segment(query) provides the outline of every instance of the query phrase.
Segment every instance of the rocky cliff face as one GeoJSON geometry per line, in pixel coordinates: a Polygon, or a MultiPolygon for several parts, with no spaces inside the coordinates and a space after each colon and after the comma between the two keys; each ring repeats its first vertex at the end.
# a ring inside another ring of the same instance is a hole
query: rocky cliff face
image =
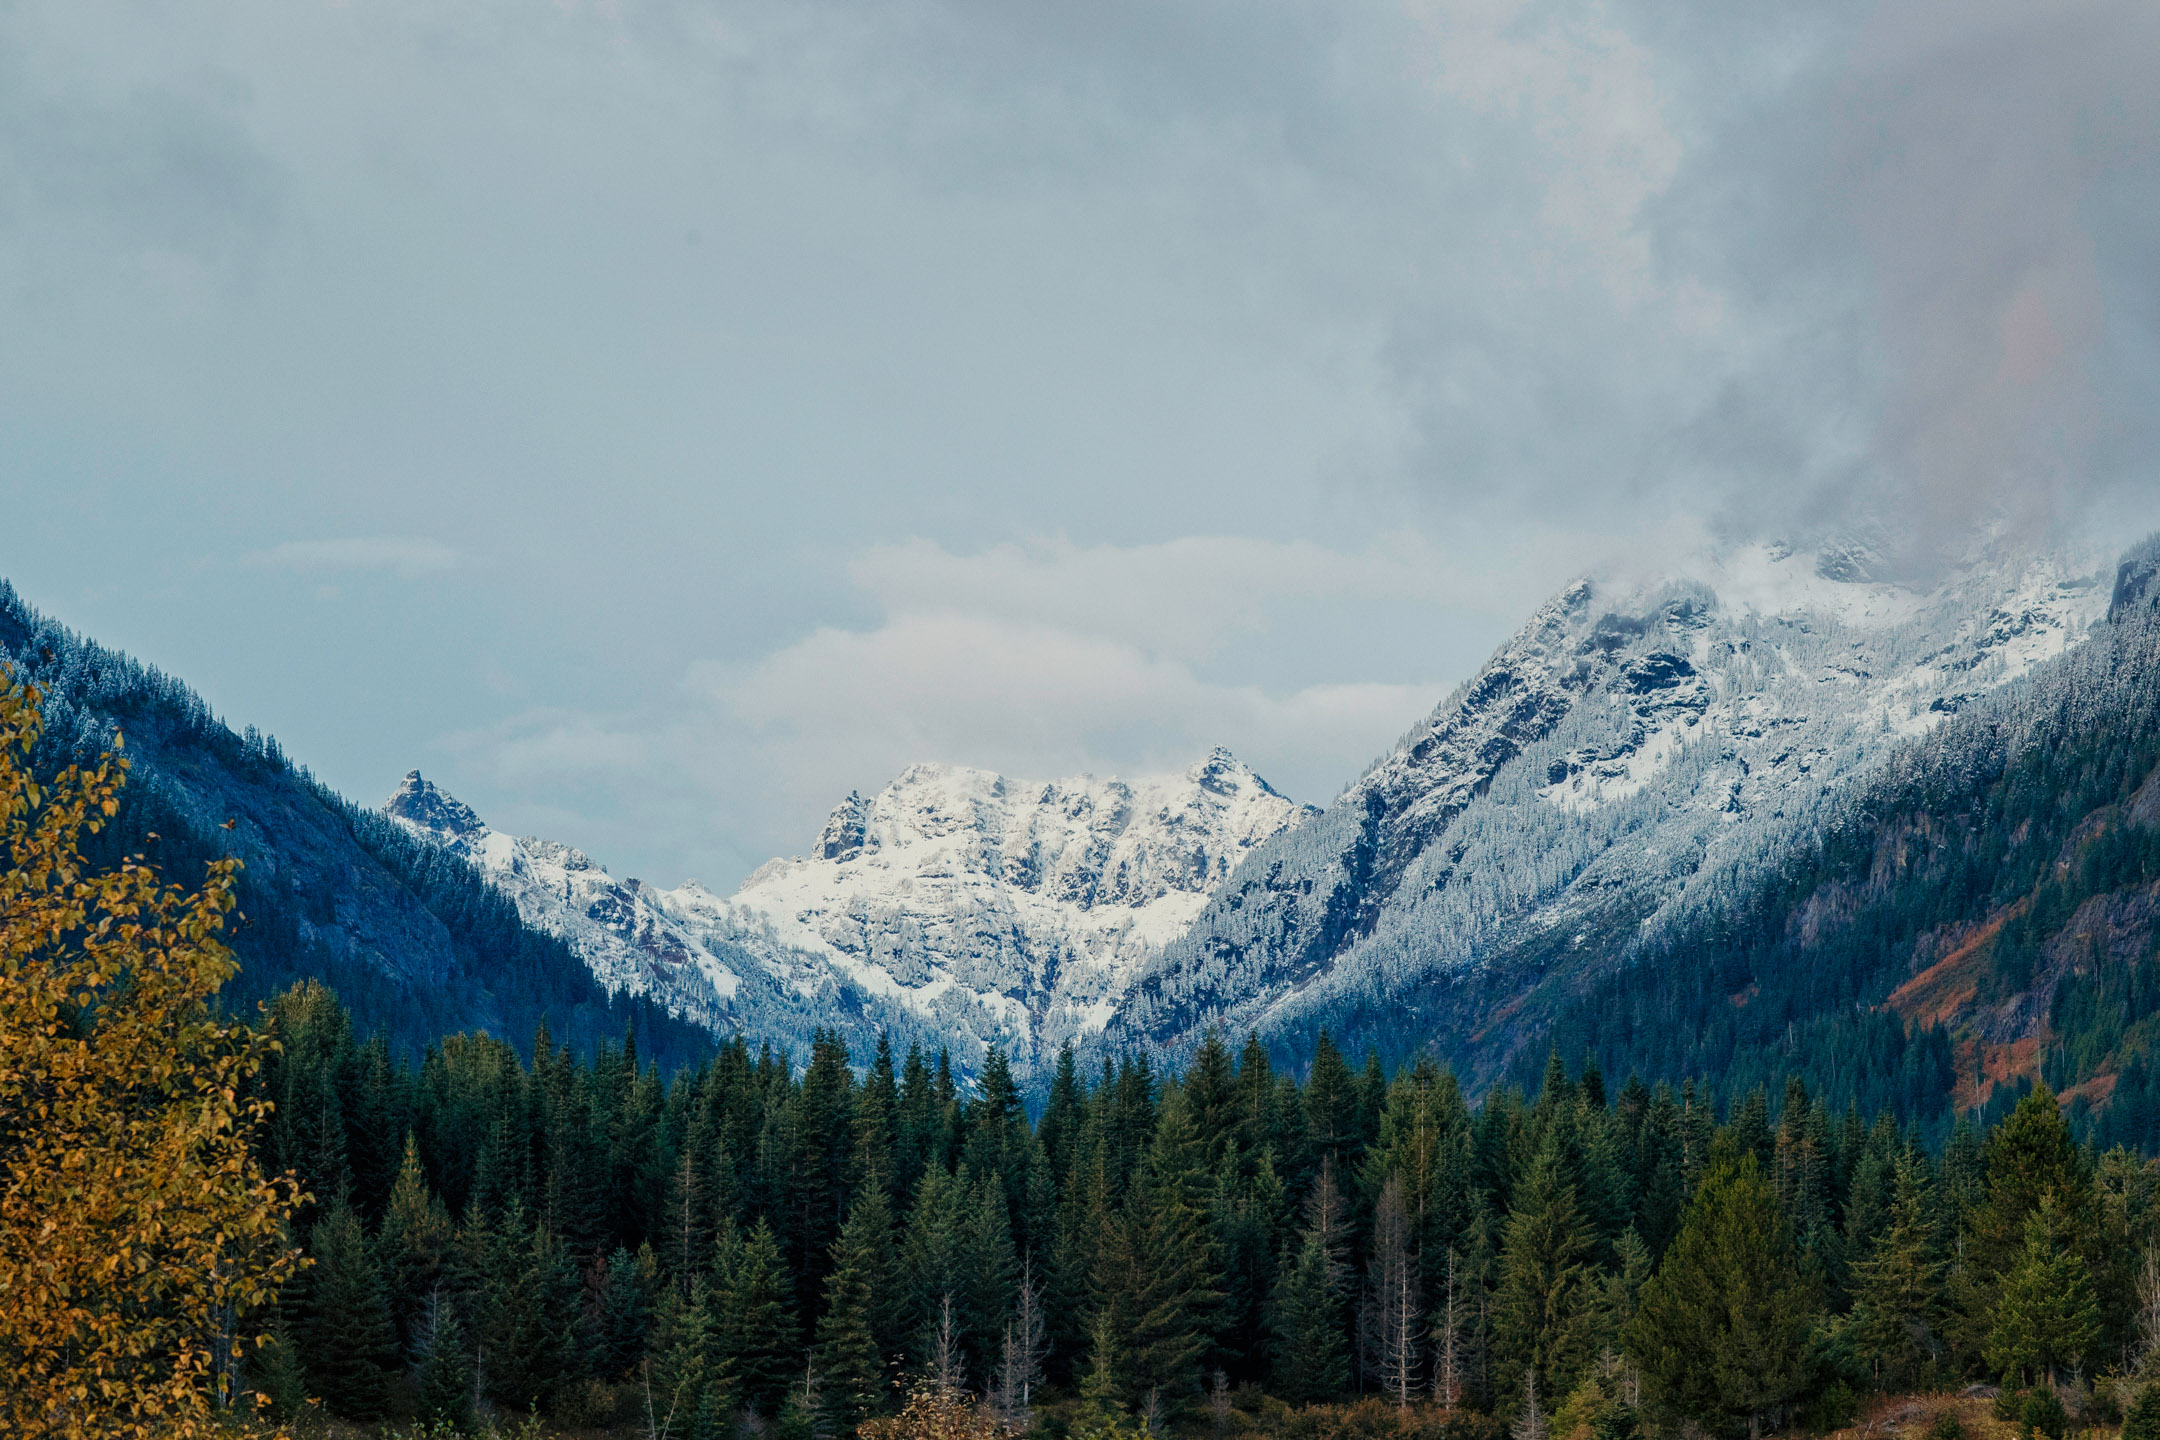
{"type": "Polygon", "coordinates": [[[1321,1023],[1406,1037],[1427,1021],[1404,998],[1508,956],[1535,949],[1548,967],[1570,949],[1616,943],[1688,899],[1691,884],[1730,857],[1772,845],[1898,745],[2081,641],[2135,576],[2111,586],[2102,567],[2058,557],[1985,550],[1925,589],[1870,578],[1869,556],[1849,549],[1813,554],[1748,545],[1657,584],[1583,580],[1552,599],[1484,667],[1313,822],[1263,845],[1129,991],[1104,1033],[1105,1044],[1185,1045],[1207,1024],[1257,1028],[1295,1051],[1321,1023]]]}
{"type": "Polygon", "coordinates": [[[728,897],[692,882],[669,891],[614,878],[582,853],[551,842],[500,835],[414,772],[384,808],[417,832],[469,859],[516,902],[526,922],[569,941],[607,986],[653,996],[708,1025],[786,1040],[828,1022],[863,1046],[877,1027],[951,1046],[958,1062],[970,1066],[986,1044],[1003,1044],[1024,1063],[1103,1026],[1133,976],[1183,930],[1249,852],[1314,813],[1287,800],[1226,751],[1217,750],[1183,773],[1131,781],[1085,777],[1030,783],[960,766],[915,765],[873,798],[851,795],[835,809],[807,856],[771,861],[728,897]]]}

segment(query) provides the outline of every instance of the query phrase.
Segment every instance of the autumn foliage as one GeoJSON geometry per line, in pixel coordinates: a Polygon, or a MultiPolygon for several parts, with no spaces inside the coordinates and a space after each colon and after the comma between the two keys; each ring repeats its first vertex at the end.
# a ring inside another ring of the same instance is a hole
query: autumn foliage
{"type": "Polygon", "coordinates": [[[40,694],[0,670],[0,818],[7,854],[0,885],[0,1432],[23,1437],[193,1436],[221,1431],[232,1416],[242,1356],[258,1342],[251,1329],[295,1263],[284,1233],[294,1187],[263,1176],[249,1145],[265,1107],[248,1092],[267,1043],[255,1030],[218,1018],[209,1002],[236,967],[220,935],[233,902],[237,860],[216,861],[194,891],[169,884],[139,854],[97,873],[81,858],[82,842],[114,817],[128,764],[110,753],[39,783],[29,762],[42,730],[40,694]]]}

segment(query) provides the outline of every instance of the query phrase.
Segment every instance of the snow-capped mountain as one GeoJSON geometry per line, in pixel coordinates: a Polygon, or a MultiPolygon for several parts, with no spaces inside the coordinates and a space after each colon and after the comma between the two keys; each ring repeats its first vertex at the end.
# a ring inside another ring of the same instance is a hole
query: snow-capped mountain
{"type": "Polygon", "coordinates": [[[580,851],[549,841],[503,835],[413,771],[385,807],[386,814],[473,863],[514,901],[526,922],[567,940],[609,988],[651,995],[706,1025],[793,1043],[828,1024],[859,1046],[878,1028],[951,1046],[957,1062],[971,1068],[986,1043],[1003,1043],[1022,1063],[1103,1026],[1133,976],[1184,930],[1247,853],[1317,812],[1293,803],[1220,748],[1183,773],[1129,781],[1086,777],[1031,783],[951,765],[915,765],[872,798],[851,795],[835,808],[808,856],[770,861],[727,898],[692,881],[669,891],[613,877],[580,851]]]}
{"type": "Polygon", "coordinates": [[[1628,583],[1586,578],[1551,600],[1473,677],[1311,823],[1263,845],[1130,990],[1101,1037],[1103,1045],[1182,1045],[1210,1024],[1257,1029],[1295,1054],[1320,1024],[1401,1052],[1447,1030],[1452,1046],[1505,1046],[1506,1015],[1445,1014],[1449,982],[1506,960],[1523,971],[1517,999],[1550,976],[1566,985],[1569,955],[1614,954],[1688,905],[1695,878],[1735,855],[1769,850],[1809,825],[1828,796],[1964,705],[2077,644],[2109,607],[2111,573],[2094,558],[1983,549],[1925,588],[1872,578],[1872,555],[1853,546],[1806,553],[1755,543],[1697,563],[1684,578],[1628,583]]]}

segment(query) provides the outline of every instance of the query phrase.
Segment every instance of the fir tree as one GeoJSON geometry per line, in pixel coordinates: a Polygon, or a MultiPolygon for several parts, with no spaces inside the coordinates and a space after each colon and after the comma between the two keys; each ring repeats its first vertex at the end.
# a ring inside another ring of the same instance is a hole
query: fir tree
{"type": "Polygon", "coordinates": [[[1271,1377],[1273,1393],[1296,1404],[1336,1399],[1348,1388],[1349,1372],[1341,1320],[1342,1300],[1331,1280],[1332,1266],[1321,1238],[1309,1230],[1295,1251],[1284,1255],[1272,1306],[1273,1358],[1271,1377]]]}
{"type": "Polygon", "coordinates": [[[1356,1083],[1343,1058],[1324,1029],[1318,1035],[1304,1096],[1304,1106],[1310,1143],[1318,1155],[1333,1158],[1339,1163],[1349,1158],[1358,1136],[1356,1083]]]}
{"type": "Polygon", "coordinates": [[[397,1175],[391,1185],[386,1211],[376,1245],[383,1262],[388,1298],[402,1338],[409,1338],[414,1315],[420,1305],[438,1289],[445,1277],[456,1235],[447,1210],[426,1184],[415,1138],[408,1130],[397,1175]]]}
{"type": "Polygon", "coordinates": [[[425,1419],[439,1420],[461,1430],[471,1426],[474,1382],[472,1362],[453,1302],[438,1288],[423,1298],[414,1315],[410,1348],[413,1364],[414,1393],[419,1413],[425,1419]]]}
{"type": "Polygon", "coordinates": [[[293,1329],[310,1388],[336,1414],[364,1422],[382,1417],[387,1403],[390,1371],[396,1360],[395,1335],[382,1276],[356,1214],[341,1200],[331,1206],[310,1235],[314,1267],[308,1272],[302,1317],[293,1329]]]}
{"type": "Polygon", "coordinates": [[[1924,1159],[1906,1154],[1898,1165],[1889,1225],[1872,1247],[1867,1259],[1854,1267],[1852,1335],[1882,1389],[1908,1388],[1920,1384],[1941,1353],[1941,1283],[1946,1264],[1936,1255],[1931,1231],[1932,1201],[1924,1159]]]}
{"type": "Polygon", "coordinates": [[[1711,1168],[1690,1204],[1680,1234],[1643,1293],[1641,1307],[1625,1335],[1629,1352],[1639,1359],[1652,1401],[1676,1418],[1715,1428],[1744,1421],[1753,1440],[1773,1413],[1799,1393],[1808,1376],[1804,1346],[1818,1306],[1815,1286],[1801,1274],[1786,1221],[1752,1151],[1737,1160],[1724,1159],[1711,1168]]]}
{"type": "Polygon", "coordinates": [[[1203,1206],[1204,1171],[1197,1136],[1181,1094],[1173,1089],[1165,1100],[1162,1115],[1141,1176],[1121,1214],[1107,1230],[1096,1274],[1096,1310],[1113,1317],[1124,1359],[1120,1376],[1126,1403],[1138,1406],[1151,1394],[1172,1411],[1198,1395],[1211,1322],[1220,1297],[1203,1206]]]}
{"type": "Polygon", "coordinates": [[[848,1433],[865,1418],[882,1412],[886,1397],[886,1369],[879,1338],[880,1318],[891,1283],[890,1221],[882,1190],[873,1189],[856,1202],[835,1243],[832,1267],[826,1283],[824,1310],[818,1321],[814,1357],[821,1376],[822,1420],[840,1434],[848,1433]]]}
{"type": "Polygon", "coordinates": [[[796,1370],[795,1322],[788,1303],[792,1288],[783,1266],[777,1241],[769,1225],[762,1218],[744,1238],[739,1252],[723,1281],[719,1350],[729,1364],[743,1402],[761,1415],[775,1415],[796,1370]]]}
{"type": "MultiPolygon", "coordinates": [[[[614,1380],[627,1374],[643,1355],[652,1324],[651,1273],[657,1270],[656,1262],[646,1264],[619,1245],[606,1262],[605,1279],[597,1304],[595,1371],[604,1379],[614,1380]]],[[[650,1260],[650,1247],[641,1247],[643,1255],[650,1260]]]]}
{"type": "Polygon", "coordinates": [[[1564,1177],[1562,1153],[1556,1137],[1541,1150],[1520,1187],[1508,1219],[1500,1259],[1500,1285],[1495,1301],[1495,1383],[1504,1394],[1516,1391],[1525,1372],[1534,1372],[1544,1394],[1567,1395],[1593,1353],[1592,1327],[1597,1299],[1592,1260],[1596,1240],[1578,1206],[1575,1189],[1564,1177]]]}
{"type": "Polygon", "coordinates": [[[2120,1435],[2120,1440],[2160,1440],[2160,1384],[2148,1383],[2139,1388],[2126,1413],[2120,1435]]]}
{"type": "Polygon", "coordinates": [[[1989,1364],[2007,1380],[2043,1380],[2054,1386],[2063,1370],[2077,1365],[2093,1348],[2101,1332],[2090,1267],[2067,1241],[2066,1225],[2052,1195],[2045,1195],[2028,1219],[2023,1250],[2004,1275],[1991,1311],[1991,1326],[1985,1352],[1989,1364]]]}
{"type": "Polygon", "coordinates": [[[709,1427],[712,1417],[725,1413],[734,1398],[733,1377],[722,1354],[708,1284],[700,1276],[685,1291],[671,1285],[664,1288],[655,1309],[649,1356],[642,1373],[655,1432],[671,1426],[671,1433],[682,1434],[701,1420],[709,1427]]]}
{"type": "Polygon", "coordinates": [[[484,1390],[502,1404],[521,1412],[551,1396],[561,1384],[582,1374],[576,1337],[581,1285],[567,1254],[544,1222],[526,1225],[523,1205],[513,1202],[495,1229],[494,1243],[488,1247],[477,1330],[484,1362],[484,1390]]]}

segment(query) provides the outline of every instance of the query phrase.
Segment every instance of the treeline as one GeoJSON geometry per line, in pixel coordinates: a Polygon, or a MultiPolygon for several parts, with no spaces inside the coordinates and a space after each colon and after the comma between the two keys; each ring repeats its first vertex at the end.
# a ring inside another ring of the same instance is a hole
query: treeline
{"type": "Polygon", "coordinates": [[[2076,1389],[2071,1378],[2135,1364],[2155,1337],[2154,1173],[2130,1151],[2081,1149],[2044,1089],[1984,1135],[1960,1122],[1937,1154],[1889,1118],[1832,1112],[1794,1081],[1776,1104],[1759,1088],[1721,1118],[1693,1087],[1619,1085],[1553,1061],[1535,1098],[1503,1088],[1473,1107],[1442,1069],[1351,1067],[1323,1034],[1302,1081],[1210,1036],[1176,1075],[1135,1056],[1083,1076],[1067,1052],[1033,1123],[1000,1054],[965,1088],[943,1058],[880,1049],[859,1074],[837,1042],[821,1039],[802,1066],[738,1041],[666,1082],[628,1043],[580,1063],[542,1031],[528,1066],[500,1040],[457,1035],[408,1068],[378,1042],[359,1043],[332,995],[307,985],[278,999],[265,1161],[298,1174],[315,1199],[300,1225],[314,1264],[282,1301],[281,1343],[256,1364],[255,1384],[288,1405],[310,1395],[356,1421],[412,1411],[468,1421],[477,1403],[592,1422],[629,1397],[682,1435],[723,1435],[751,1414],[797,1435],[836,1435],[895,1407],[910,1381],[968,1388],[1011,1419],[1057,1430],[1073,1415],[1170,1427],[1214,1397],[1258,1391],[1295,1405],[1377,1395],[1491,1426],[1596,1423],[1602,1436],[1683,1420],[1712,1431],[1843,1420],[1862,1394],[1975,1376],[2076,1389]]]}

